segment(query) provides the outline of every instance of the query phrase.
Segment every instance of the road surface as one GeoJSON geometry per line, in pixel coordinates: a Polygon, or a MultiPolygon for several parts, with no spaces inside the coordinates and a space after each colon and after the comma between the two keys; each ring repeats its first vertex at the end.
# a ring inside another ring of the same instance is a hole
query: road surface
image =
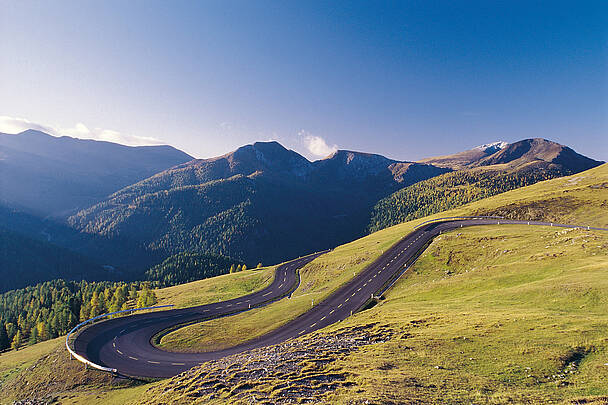
{"type": "Polygon", "coordinates": [[[417,228],[385,252],[355,277],[323,301],[290,322],[267,334],[234,347],[219,351],[200,353],[177,353],[164,351],[151,345],[152,337],[165,330],[182,324],[225,316],[266,304],[286,296],[296,288],[299,282],[297,270],[325,252],[313,254],[284,264],[278,267],[272,284],[261,291],[232,300],[189,308],[154,312],[107,320],[85,328],[76,338],[73,345],[75,352],[96,364],[117,369],[119,374],[127,376],[160,378],[173,376],[204,362],[248,350],[275,344],[303,335],[345,319],[369,303],[372,297],[382,293],[404,273],[432,239],[442,232],[468,226],[506,224],[523,224],[566,227],[575,227],[539,222],[487,219],[469,219],[430,223],[417,228]]]}

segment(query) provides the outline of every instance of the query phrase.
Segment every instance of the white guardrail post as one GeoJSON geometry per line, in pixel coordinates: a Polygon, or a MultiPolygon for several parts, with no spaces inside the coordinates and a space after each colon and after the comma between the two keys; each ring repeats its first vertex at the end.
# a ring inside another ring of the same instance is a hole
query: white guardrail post
{"type": "Polygon", "coordinates": [[[99,315],[95,317],[91,318],[80,323],[70,330],[71,331],[67,334],[65,344],[70,356],[85,364],[85,366],[90,366],[96,369],[103,371],[109,372],[113,374],[117,374],[117,369],[105,367],[94,363],[88,360],[82,356],[78,354],[70,347],[69,342],[71,335],[75,332],[81,327],[97,320],[119,314],[145,310],[150,310],[162,308],[172,307],[175,305],[171,304],[170,305],[166,305],[150,307],[130,309],[118,311],[110,313],[99,315]]]}

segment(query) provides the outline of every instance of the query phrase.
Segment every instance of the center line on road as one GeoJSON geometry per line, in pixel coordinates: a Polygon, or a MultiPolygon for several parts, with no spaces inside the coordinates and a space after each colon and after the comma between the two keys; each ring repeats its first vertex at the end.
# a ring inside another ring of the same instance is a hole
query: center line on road
{"type": "Polygon", "coordinates": [[[300,331],[298,334],[300,335],[306,332],[305,331],[305,330],[300,331]]]}
{"type": "Polygon", "coordinates": [[[344,304],[339,304],[337,308],[339,308],[344,304]]]}
{"type": "Polygon", "coordinates": [[[262,295],[265,296],[272,294],[272,290],[271,292],[269,292],[265,294],[262,295]]]}
{"type": "Polygon", "coordinates": [[[153,364],[160,364],[160,362],[152,361],[148,360],[147,362],[153,364]]]}
{"type": "Polygon", "coordinates": [[[170,363],[173,365],[185,365],[185,363],[170,363]]]}
{"type": "Polygon", "coordinates": [[[283,285],[283,284],[282,282],[279,286],[280,289],[283,285]]]}
{"type": "Polygon", "coordinates": [[[315,326],[316,326],[317,323],[314,323],[309,327],[312,328],[315,326]]]}
{"type": "Polygon", "coordinates": [[[335,310],[332,309],[329,313],[331,315],[335,310]]]}
{"type": "Polygon", "coordinates": [[[112,344],[114,348],[116,347],[115,342],[112,343],[112,344]]]}
{"type": "Polygon", "coordinates": [[[128,356],[130,359],[135,360],[137,361],[138,359],[134,357],[130,356],[128,356]]]}
{"type": "Polygon", "coordinates": [[[361,288],[359,288],[358,287],[357,292],[361,290],[361,288]]]}
{"type": "Polygon", "coordinates": [[[217,309],[222,309],[222,306],[218,306],[218,307],[215,308],[217,309]]]}
{"type": "Polygon", "coordinates": [[[326,317],[326,316],[324,316],[319,320],[322,321],[327,318],[326,317]]]}
{"type": "Polygon", "coordinates": [[[120,354],[123,355],[123,353],[121,351],[117,349],[116,351],[120,354]]]}

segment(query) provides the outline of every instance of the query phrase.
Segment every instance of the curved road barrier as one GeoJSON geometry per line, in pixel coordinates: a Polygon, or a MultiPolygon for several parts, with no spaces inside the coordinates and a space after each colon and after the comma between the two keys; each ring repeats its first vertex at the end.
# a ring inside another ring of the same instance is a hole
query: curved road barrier
{"type": "Polygon", "coordinates": [[[88,360],[82,356],[73,351],[69,344],[70,336],[75,332],[81,327],[86,325],[91,324],[97,320],[109,317],[114,315],[121,314],[131,313],[137,311],[148,310],[152,310],[162,308],[172,307],[175,306],[171,304],[167,305],[130,309],[124,310],[103,314],[86,320],[80,323],[73,328],[69,331],[66,337],[65,345],[71,357],[73,357],[86,365],[99,370],[114,373],[112,374],[117,374],[117,370],[114,368],[105,367],[92,362],[88,360]]]}
{"type": "Polygon", "coordinates": [[[197,353],[168,352],[154,346],[151,341],[153,337],[180,326],[197,321],[213,319],[242,311],[268,301],[269,298],[281,299],[296,285],[298,269],[321,254],[315,254],[283,264],[277,268],[275,279],[271,285],[261,291],[235,299],[196,307],[133,315],[128,317],[111,319],[88,327],[81,332],[74,341],[74,351],[89,361],[106,368],[117,369],[121,375],[137,377],[152,377],[159,378],[173,376],[201,363],[252,349],[271,345],[302,336],[345,319],[365,307],[379,295],[392,286],[410,267],[435,237],[444,232],[467,226],[515,224],[568,227],[608,231],[604,228],[533,221],[520,221],[504,219],[475,217],[475,218],[434,221],[418,227],[387,250],[349,281],[306,312],[267,334],[230,348],[211,352],[197,353]]]}

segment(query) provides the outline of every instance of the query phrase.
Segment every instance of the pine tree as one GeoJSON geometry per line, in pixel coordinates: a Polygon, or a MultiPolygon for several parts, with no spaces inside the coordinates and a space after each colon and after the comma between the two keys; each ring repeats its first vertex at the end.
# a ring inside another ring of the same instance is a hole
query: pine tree
{"type": "Polygon", "coordinates": [[[247,267],[244,263],[242,267],[241,266],[241,271],[243,271],[247,270],[247,267]]]}
{"type": "Polygon", "coordinates": [[[35,344],[39,341],[38,334],[38,328],[37,326],[33,326],[31,330],[29,340],[29,344],[31,345],[35,344]]]}
{"type": "Polygon", "coordinates": [[[236,265],[232,264],[229,271],[230,274],[234,273],[236,271],[235,266],[236,265]]]}
{"type": "Polygon", "coordinates": [[[0,351],[3,351],[9,348],[10,346],[9,338],[6,329],[4,322],[0,322],[0,351]]]}
{"type": "Polygon", "coordinates": [[[263,267],[261,261],[259,264],[258,262],[257,269],[259,269],[263,267]]]}
{"type": "Polygon", "coordinates": [[[18,350],[21,345],[22,341],[22,335],[20,330],[17,330],[17,332],[15,335],[11,344],[11,348],[15,350],[18,350]]]}

